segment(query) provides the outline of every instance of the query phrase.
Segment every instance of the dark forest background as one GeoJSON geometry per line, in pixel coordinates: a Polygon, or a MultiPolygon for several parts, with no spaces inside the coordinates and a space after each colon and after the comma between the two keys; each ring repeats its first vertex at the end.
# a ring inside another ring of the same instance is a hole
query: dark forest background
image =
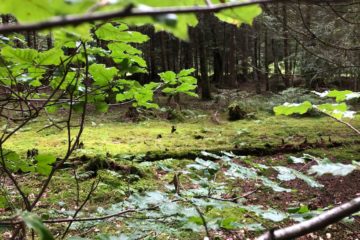
{"type": "MultiPolygon", "coordinates": [[[[267,91],[277,92],[290,87],[304,87],[312,89],[332,88],[347,89],[358,91],[360,87],[360,2],[307,4],[295,2],[277,3],[262,6],[264,12],[256,18],[252,26],[243,24],[239,27],[227,23],[221,22],[211,13],[202,13],[198,15],[199,23],[197,27],[189,29],[190,41],[183,41],[165,32],[155,32],[154,26],[141,26],[134,29],[148,35],[151,39],[143,44],[135,46],[143,51],[143,58],[147,61],[148,73],[140,73],[130,77],[144,83],[158,79],[158,72],[170,70],[177,71],[181,69],[194,67],[199,81],[198,91],[204,100],[211,99],[213,92],[220,88],[227,89],[236,89],[261,93],[267,91]]],[[[19,47],[42,48],[52,48],[52,43],[51,35],[45,38],[34,32],[26,32],[24,41],[19,41],[19,47]]],[[[7,23],[15,21],[10,15],[2,15],[2,22],[7,23]]],[[[98,45],[104,44],[99,40],[98,45]]]]}

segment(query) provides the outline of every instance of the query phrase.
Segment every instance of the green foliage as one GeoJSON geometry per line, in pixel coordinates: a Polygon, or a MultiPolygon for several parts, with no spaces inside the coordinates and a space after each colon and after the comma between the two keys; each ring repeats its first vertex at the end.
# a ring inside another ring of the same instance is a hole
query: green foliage
{"type": "Polygon", "coordinates": [[[94,85],[96,85],[100,87],[109,86],[112,81],[113,81],[115,76],[118,74],[118,70],[114,67],[108,68],[103,64],[92,64],[89,68],[89,72],[93,77],[94,81],[94,85]]]}
{"type": "MultiPolygon", "coordinates": [[[[193,234],[197,233],[204,234],[204,218],[208,228],[214,231],[246,229],[250,231],[263,230],[262,224],[269,221],[279,223],[289,219],[297,221],[302,221],[310,216],[317,215],[309,210],[307,206],[303,205],[284,211],[263,205],[247,204],[247,199],[241,197],[234,202],[229,200],[217,200],[229,195],[228,191],[232,186],[241,185],[241,181],[258,183],[258,187],[268,187],[270,182],[274,184],[276,183],[259,174],[259,170],[248,167],[245,158],[237,156],[230,152],[225,152],[220,155],[202,151],[203,158],[196,159],[194,163],[187,164],[186,170],[180,165],[178,171],[169,165],[165,166],[162,162],[157,165],[171,177],[176,173],[183,173],[178,176],[181,184],[180,195],[175,192],[173,186],[167,185],[160,191],[146,191],[142,193],[135,193],[121,202],[114,204],[107,208],[99,207],[97,212],[101,215],[106,214],[113,214],[130,209],[137,209],[137,215],[133,218],[128,218],[124,223],[130,230],[127,236],[136,236],[140,233],[144,234],[159,233],[166,237],[173,238],[180,232],[188,230],[193,234]],[[245,220],[247,215],[257,219],[255,223],[245,220]],[[161,218],[165,221],[151,221],[155,218],[161,218]],[[144,221],[140,224],[136,217],[140,217],[144,221]],[[149,207],[153,211],[146,211],[149,207]],[[245,160],[239,163],[239,159],[245,160]]],[[[320,187],[318,183],[312,178],[296,171],[289,172],[287,167],[278,166],[273,168],[286,173],[281,174],[291,174],[308,182],[311,187],[320,187]]],[[[175,160],[165,160],[170,163],[175,160]]],[[[278,186],[272,190],[277,191],[278,186]]]]}
{"type": "Polygon", "coordinates": [[[122,92],[117,94],[116,97],[116,101],[121,102],[128,100],[136,100],[133,104],[134,108],[135,107],[158,108],[158,104],[152,103],[153,99],[154,91],[158,86],[160,84],[156,83],[152,83],[143,85],[145,86],[140,85],[137,81],[127,80],[121,79],[123,80],[119,80],[120,87],[122,91],[122,92]]]}
{"type": "MultiPolygon", "coordinates": [[[[290,103],[301,103],[305,101],[308,101],[312,103],[317,105],[319,104],[326,103],[326,101],[325,100],[320,98],[313,93],[307,89],[291,87],[276,94],[274,94],[269,98],[266,99],[263,107],[269,112],[273,112],[273,108],[287,102],[290,103]]],[[[313,113],[311,110],[309,113],[313,113]]]]}
{"type": "MultiPolygon", "coordinates": [[[[327,158],[322,159],[308,154],[304,154],[304,156],[299,158],[292,157],[292,159],[296,159],[296,163],[294,160],[294,163],[304,164],[308,160],[314,161],[318,164],[312,165],[308,171],[309,174],[316,174],[317,176],[321,176],[326,174],[330,174],[334,176],[346,176],[356,170],[360,170],[359,163],[355,162],[352,164],[334,163],[327,158]]],[[[291,178],[295,177],[288,174],[289,171],[293,172],[296,170],[286,169],[282,169],[274,168],[284,175],[283,178],[291,178]]],[[[305,181],[310,185],[310,184],[314,186],[316,183],[314,182],[306,176],[307,179],[295,176],[305,181]]]]}
{"type": "Polygon", "coordinates": [[[331,91],[327,91],[323,93],[314,92],[321,97],[326,97],[326,96],[335,98],[337,102],[342,102],[336,104],[330,103],[326,103],[318,105],[313,104],[308,101],[301,103],[284,103],[283,105],[274,107],[273,110],[276,115],[287,115],[300,114],[304,114],[308,112],[313,109],[331,116],[337,119],[348,118],[354,118],[356,112],[348,110],[348,105],[343,101],[352,99],[360,97],[360,93],[353,92],[349,91],[342,91],[335,90],[331,91]]]}
{"type": "MultiPolygon", "coordinates": [[[[248,6],[239,8],[224,10],[220,12],[215,14],[215,15],[219,20],[235,25],[239,27],[240,25],[244,23],[251,25],[254,19],[262,13],[262,8],[258,5],[250,5],[252,6],[248,6]]],[[[220,1],[216,1],[214,2],[218,2],[220,1]]]]}
{"type": "MultiPolygon", "coordinates": [[[[97,3],[95,0],[77,1],[71,1],[55,0],[44,2],[40,0],[31,1],[29,0],[5,0],[0,7],[0,13],[6,14],[10,13],[14,15],[21,23],[43,21],[55,16],[64,16],[72,14],[81,14],[86,12],[97,3]],[[24,7],[20,9],[16,6],[20,4],[24,7]]],[[[184,40],[188,40],[188,26],[196,26],[198,22],[195,14],[190,13],[181,15],[167,14],[151,17],[144,16],[138,17],[132,17],[121,19],[120,29],[116,29],[109,24],[105,24],[99,28],[96,34],[106,39],[114,40],[119,38],[126,39],[132,42],[141,42],[147,40],[138,33],[128,34],[132,32],[118,32],[125,29],[122,24],[124,22],[131,25],[138,25],[153,24],[157,31],[165,30],[184,40]]],[[[99,6],[94,10],[99,11],[119,11],[129,4],[133,4],[140,10],[146,11],[155,7],[187,7],[200,5],[204,5],[204,2],[197,0],[185,0],[179,1],[165,0],[161,1],[147,0],[131,0],[127,1],[111,1],[103,6],[99,6]]],[[[249,6],[221,11],[215,14],[220,20],[239,26],[243,23],[251,24],[254,18],[262,12],[258,4],[249,6]]],[[[55,34],[57,39],[61,38],[63,43],[67,42],[68,47],[67,39],[73,38],[89,40],[88,25],[83,24],[76,27],[68,27],[61,29],[56,29],[55,34]]],[[[216,1],[213,3],[220,3],[220,1],[216,1]]]]}
{"type": "Polygon", "coordinates": [[[309,171],[310,174],[316,174],[320,176],[323,175],[327,174],[331,174],[337,176],[345,176],[349,174],[355,170],[356,168],[356,166],[347,164],[335,163],[323,163],[321,164],[312,166],[310,170],[309,171]]]}
{"type": "Polygon", "coordinates": [[[320,93],[315,91],[313,92],[321,97],[326,97],[335,98],[336,102],[342,102],[350,100],[355,98],[359,98],[360,97],[360,93],[356,92],[353,92],[349,90],[340,91],[336,90],[331,90],[333,91],[326,91],[322,93],[320,93]]]}
{"type": "Polygon", "coordinates": [[[12,171],[12,172],[16,172],[20,170],[23,172],[34,172],[35,170],[35,168],[32,163],[21,158],[20,157],[16,152],[8,150],[3,151],[6,167],[12,171]]]}
{"type": "Polygon", "coordinates": [[[51,171],[52,168],[51,165],[52,164],[56,161],[56,158],[54,156],[47,154],[40,154],[35,157],[36,163],[36,168],[37,172],[43,175],[49,175],[51,171]]]}
{"type": "Polygon", "coordinates": [[[307,112],[311,109],[312,109],[312,104],[308,101],[306,101],[302,103],[286,103],[281,106],[274,107],[274,111],[276,115],[291,115],[296,113],[299,114],[303,114],[307,112]]]}
{"type": "Polygon", "coordinates": [[[276,167],[272,167],[279,172],[279,175],[276,177],[280,180],[285,181],[295,180],[294,179],[298,178],[304,181],[311,187],[319,188],[324,186],[323,185],[319,183],[311,177],[304,174],[300,172],[293,169],[282,166],[274,166],[276,167]]]}
{"type": "Polygon", "coordinates": [[[27,49],[13,48],[9,46],[2,48],[1,55],[6,59],[10,61],[15,63],[19,63],[23,65],[22,67],[30,66],[45,65],[56,65],[60,64],[61,60],[65,58],[64,54],[62,50],[58,48],[54,48],[47,51],[41,52],[36,51],[38,50],[31,49],[27,49]]]}
{"type": "Polygon", "coordinates": [[[96,30],[95,35],[100,39],[108,41],[116,41],[128,43],[141,43],[145,42],[150,39],[146,35],[139,33],[141,32],[128,31],[127,32],[128,28],[125,24],[122,24],[117,27],[116,27],[109,23],[106,23],[96,30]]]}
{"type": "Polygon", "coordinates": [[[197,88],[197,81],[195,77],[189,76],[196,70],[192,68],[193,69],[185,69],[181,71],[177,74],[171,71],[164,72],[159,74],[161,80],[165,83],[167,87],[165,87],[161,92],[171,95],[182,93],[192,96],[197,97],[199,96],[193,91],[197,88]]]}
{"type": "Polygon", "coordinates": [[[193,164],[189,164],[187,167],[191,169],[199,170],[200,171],[204,171],[204,174],[207,176],[213,176],[220,168],[219,164],[215,163],[211,161],[207,161],[200,158],[198,158],[194,161],[197,163],[193,164]]]}
{"type": "Polygon", "coordinates": [[[3,154],[5,159],[6,166],[13,172],[21,171],[26,173],[27,172],[36,172],[43,175],[49,175],[52,169],[51,165],[55,163],[56,159],[54,156],[47,154],[40,154],[36,156],[35,157],[33,162],[31,159],[23,159],[15,152],[6,150],[3,154]]]}
{"type": "Polygon", "coordinates": [[[33,229],[38,235],[40,240],[53,240],[54,238],[52,234],[50,232],[43,224],[41,221],[41,219],[34,214],[32,213],[27,212],[23,212],[21,215],[21,217],[26,225],[31,229],[33,229]]]}

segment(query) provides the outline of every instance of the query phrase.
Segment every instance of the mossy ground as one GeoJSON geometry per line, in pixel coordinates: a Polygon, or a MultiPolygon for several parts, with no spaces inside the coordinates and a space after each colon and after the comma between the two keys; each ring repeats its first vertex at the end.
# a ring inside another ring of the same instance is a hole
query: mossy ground
{"type": "MultiPolygon", "coordinates": [[[[143,154],[149,152],[187,152],[195,150],[230,149],[245,147],[261,147],[265,145],[278,146],[285,144],[305,142],[305,138],[309,142],[328,141],[329,137],[335,142],[346,142],[350,144],[357,137],[349,130],[345,126],[326,117],[301,117],[297,118],[291,117],[274,116],[263,113],[259,115],[257,120],[243,120],[231,122],[225,120],[220,124],[213,123],[208,116],[183,122],[173,122],[162,120],[151,120],[135,123],[116,122],[107,120],[106,116],[99,118],[90,118],[87,123],[81,139],[85,147],[79,154],[93,155],[109,153],[113,155],[122,154],[143,154]],[[171,133],[172,125],[176,127],[176,133],[171,133]]],[[[37,148],[42,153],[49,153],[61,157],[67,146],[66,130],[48,129],[38,132],[46,123],[41,119],[36,122],[31,123],[26,130],[18,133],[5,144],[3,148],[13,149],[24,155],[28,149],[37,148]]],[[[356,119],[353,124],[360,127],[360,121],[356,119]]]]}
{"type": "MultiPolygon", "coordinates": [[[[151,152],[162,152],[179,153],[204,150],[226,150],[247,147],[279,147],[289,144],[300,144],[305,141],[310,142],[340,142],[344,144],[340,147],[329,149],[323,148],[309,149],[305,151],[318,156],[327,156],[335,160],[344,161],[359,160],[359,147],[353,143],[359,140],[353,133],[340,123],[326,117],[279,117],[264,113],[259,113],[256,120],[243,120],[231,122],[227,121],[224,115],[221,119],[221,124],[216,124],[210,120],[210,114],[203,114],[199,117],[181,122],[174,122],[163,120],[149,120],[136,123],[128,123],[115,121],[106,115],[99,117],[90,116],[86,123],[85,130],[81,139],[84,144],[84,148],[76,151],[75,156],[86,155],[90,157],[99,156],[103,158],[107,156],[122,166],[134,166],[142,171],[143,177],[133,176],[123,172],[117,172],[105,169],[98,170],[97,175],[101,180],[97,189],[83,211],[83,216],[88,212],[94,212],[100,206],[105,208],[126,198],[132,193],[164,189],[173,177],[173,173],[163,173],[159,170],[159,166],[169,166],[175,171],[182,169],[193,160],[181,159],[170,159],[154,162],[137,163],[120,157],[112,158],[111,156],[139,155],[151,152]],[[176,133],[171,133],[172,125],[176,127],[176,133]]],[[[5,144],[4,148],[14,150],[25,157],[28,149],[37,148],[40,153],[49,153],[61,158],[67,146],[65,130],[49,129],[37,132],[46,122],[43,118],[31,123],[26,130],[18,133],[5,144]]],[[[49,209],[59,212],[76,209],[76,194],[77,184],[74,178],[74,169],[62,169],[56,173],[43,200],[38,204],[40,213],[48,214],[49,209]]],[[[45,178],[40,176],[23,174],[19,176],[24,191],[32,198],[34,192],[38,192],[45,178]]],[[[98,225],[89,232],[87,236],[97,235],[97,230],[110,233],[118,231],[117,225],[126,232],[126,229],[119,220],[111,226],[105,223],[98,225]]],[[[80,200],[85,198],[95,177],[79,181],[80,193],[80,200]]],[[[281,158],[265,157],[268,165],[286,165],[286,156],[281,158]]],[[[180,235],[179,239],[198,239],[199,235],[184,231],[180,235]]],[[[226,208],[221,214],[236,218],[240,214],[226,208]]],[[[356,119],[352,123],[356,126],[360,127],[360,120],[356,119]]],[[[83,173],[83,167],[78,165],[77,172],[83,173]]],[[[54,228],[55,232],[61,229],[60,225],[54,228]]],[[[244,222],[254,222],[250,219],[244,219],[244,222]]],[[[272,200],[268,198],[270,206],[272,200]]],[[[217,215],[216,211],[210,214],[217,215]]],[[[159,236],[158,239],[166,239],[159,236]]]]}

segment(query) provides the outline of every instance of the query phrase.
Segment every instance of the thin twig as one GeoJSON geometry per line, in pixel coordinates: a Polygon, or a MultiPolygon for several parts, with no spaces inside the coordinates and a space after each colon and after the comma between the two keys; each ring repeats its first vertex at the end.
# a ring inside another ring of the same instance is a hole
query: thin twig
{"type": "MultiPolygon", "coordinates": [[[[93,182],[93,183],[88,194],[87,195],[82,204],[75,212],[72,218],[75,219],[80,211],[81,211],[86,204],[90,199],[92,195],[98,186],[100,182],[100,178],[99,180],[93,182]]],[[[61,238],[62,239],[64,239],[68,232],[73,222],[69,222],[69,223],[61,238]]]]}

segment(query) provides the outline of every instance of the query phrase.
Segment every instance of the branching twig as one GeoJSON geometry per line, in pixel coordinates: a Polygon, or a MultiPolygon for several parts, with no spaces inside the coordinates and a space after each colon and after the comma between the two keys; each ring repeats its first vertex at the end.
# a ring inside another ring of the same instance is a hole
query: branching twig
{"type": "MultiPolygon", "coordinates": [[[[92,195],[98,186],[98,185],[100,182],[100,180],[96,180],[98,181],[94,181],[91,187],[89,192],[81,205],[75,212],[72,218],[73,219],[75,219],[80,211],[81,211],[86,204],[90,199],[92,195]]],[[[69,223],[61,238],[62,239],[64,239],[70,228],[72,224],[72,222],[69,222],[69,223]]]]}
{"type": "Polygon", "coordinates": [[[331,118],[340,123],[345,125],[352,130],[357,134],[360,135],[360,130],[359,130],[349,123],[342,120],[333,116],[330,114],[319,109],[315,106],[314,107],[315,109],[321,113],[331,118]]]}

